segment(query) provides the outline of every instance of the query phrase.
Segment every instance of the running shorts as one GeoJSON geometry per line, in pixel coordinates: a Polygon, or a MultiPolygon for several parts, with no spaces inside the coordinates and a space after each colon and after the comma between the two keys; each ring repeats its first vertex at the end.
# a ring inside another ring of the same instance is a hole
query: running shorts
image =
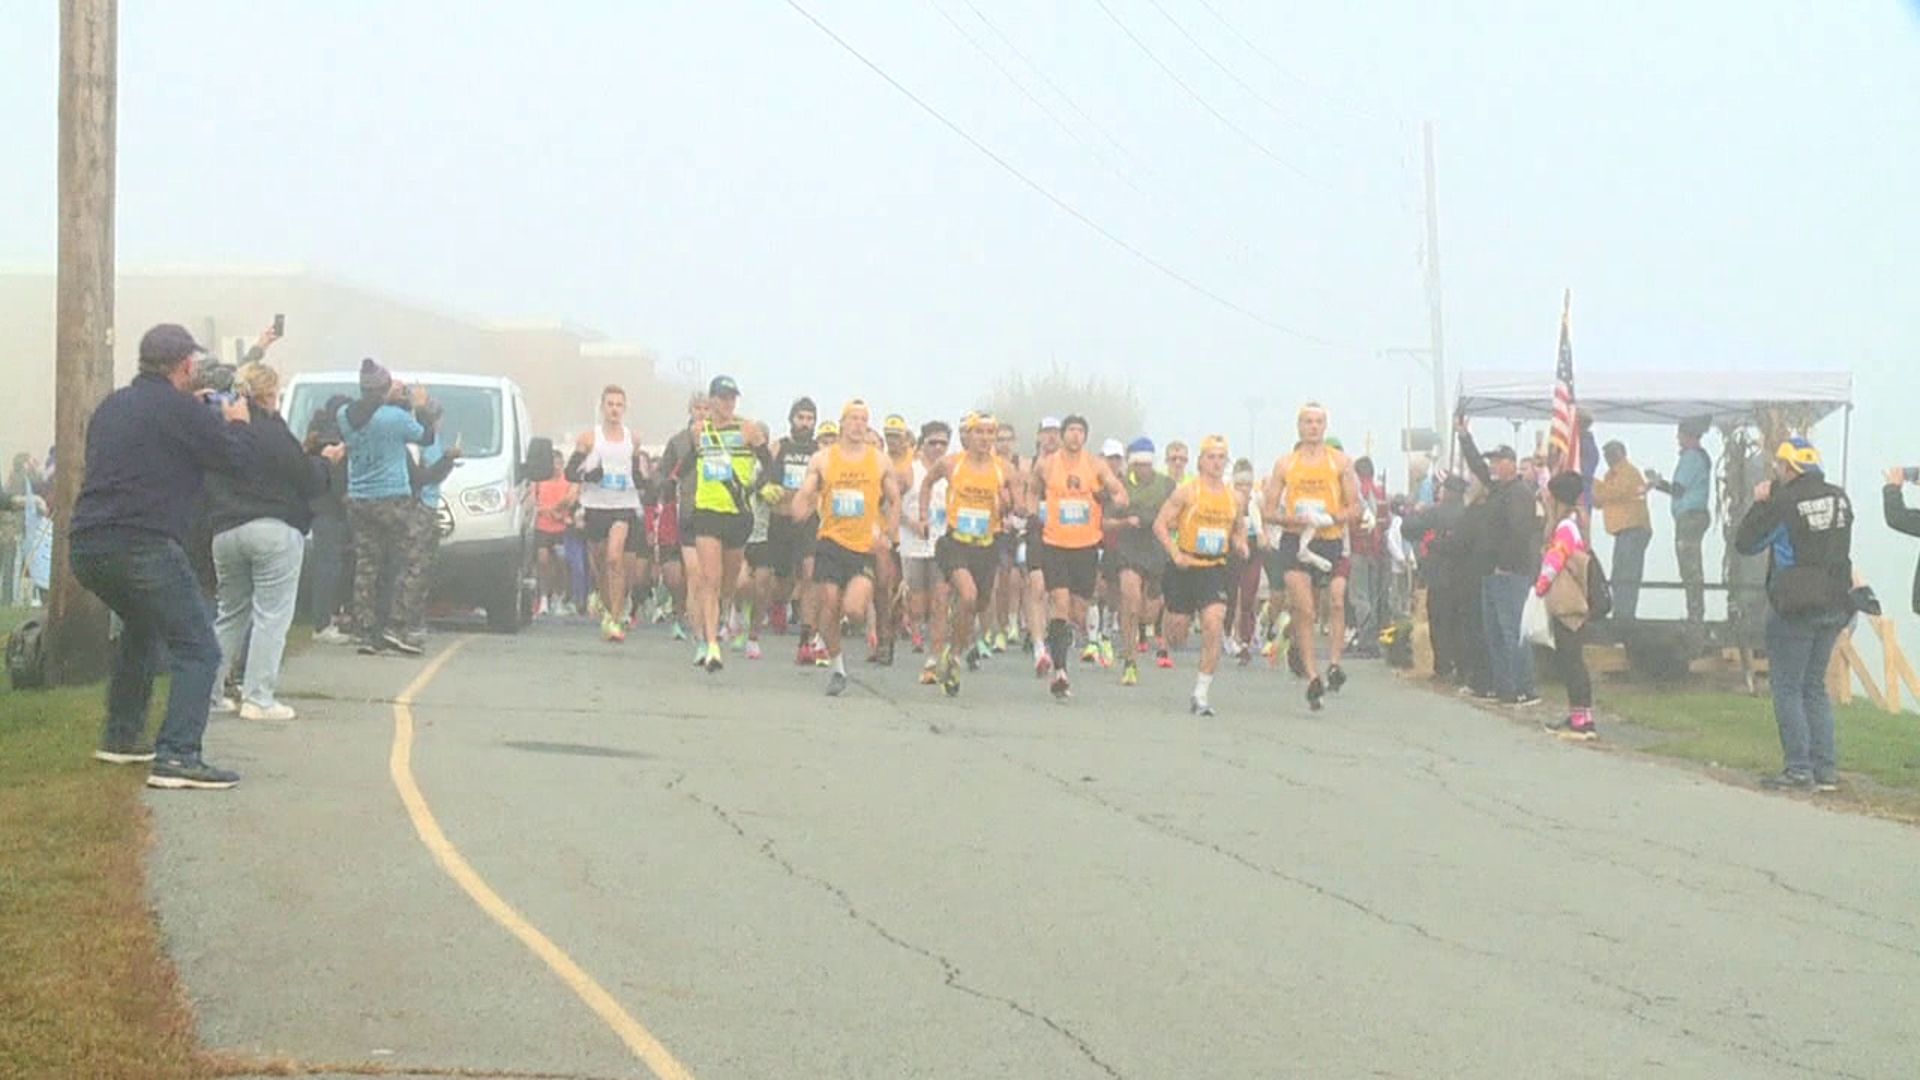
{"type": "Polygon", "coordinates": [[[1164,575],[1162,588],[1167,610],[1175,614],[1186,616],[1198,615],[1211,606],[1227,604],[1231,581],[1228,566],[1184,567],[1169,565],[1164,575]]]}
{"type": "Polygon", "coordinates": [[[1045,588],[1050,592],[1063,589],[1075,597],[1090,601],[1094,595],[1098,579],[1100,549],[1096,546],[1081,548],[1065,548],[1037,545],[1040,555],[1037,568],[1042,572],[1045,588]]]}
{"type": "Polygon", "coordinates": [[[875,575],[873,555],[854,552],[829,539],[821,538],[816,541],[814,556],[814,579],[817,583],[831,585],[844,589],[857,577],[864,576],[872,580],[875,575]]]}

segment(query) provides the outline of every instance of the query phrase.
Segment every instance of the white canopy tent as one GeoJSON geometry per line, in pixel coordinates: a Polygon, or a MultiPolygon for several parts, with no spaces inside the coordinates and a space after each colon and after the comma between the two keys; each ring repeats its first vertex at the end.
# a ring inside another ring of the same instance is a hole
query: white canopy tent
{"type": "MultiPolygon", "coordinates": [[[[1642,372],[1597,372],[1580,376],[1576,382],[1578,404],[1592,413],[1596,422],[1674,425],[1696,417],[1711,417],[1715,425],[1754,419],[1763,408],[1785,405],[1812,407],[1816,421],[1851,406],[1851,373],[1841,372],[1716,372],[1650,371],[1642,372]]],[[[1554,384],[1550,374],[1531,372],[1466,371],[1461,374],[1456,407],[1466,415],[1519,421],[1551,420],[1554,384]]]]}
{"type": "MultiPolygon", "coordinates": [[[[1743,372],[1647,371],[1639,372],[1598,372],[1580,376],[1576,384],[1578,405],[1592,414],[1596,424],[1643,424],[1672,426],[1691,419],[1708,418],[1715,427],[1757,421],[1764,409],[1787,406],[1809,410],[1814,424],[1840,411],[1850,430],[1852,378],[1849,372],[1805,372],[1749,371],[1743,372]]],[[[1460,377],[1456,408],[1466,416],[1523,422],[1551,420],[1554,386],[1550,372],[1464,371],[1460,377]]],[[[1851,430],[1843,434],[1841,465],[1843,478],[1851,430]]]]}

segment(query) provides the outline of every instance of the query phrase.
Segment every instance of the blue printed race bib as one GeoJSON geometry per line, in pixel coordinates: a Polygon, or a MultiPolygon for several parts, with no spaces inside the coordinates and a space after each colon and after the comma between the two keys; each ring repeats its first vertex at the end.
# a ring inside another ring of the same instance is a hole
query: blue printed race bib
{"type": "Polygon", "coordinates": [[[1067,526],[1085,525],[1091,521],[1091,503],[1084,500],[1063,500],[1059,507],[1060,513],[1060,524],[1067,526]]]}
{"type": "Polygon", "coordinates": [[[1218,528],[1201,528],[1196,531],[1195,540],[1196,554],[1205,557],[1219,557],[1225,555],[1227,544],[1227,530],[1218,528]]]}
{"type": "Polygon", "coordinates": [[[990,538],[991,512],[984,510],[961,507],[955,520],[953,531],[957,536],[971,541],[986,540],[990,538]]]}
{"type": "Polygon", "coordinates": [[[623,492],[632,489],[632,478],[628,473],[603,472],[598,486],[605,491],[623,492]]]}
{"type": "Polygon", "coordinates": [[[725,483],[734,479],[735,475],[731,459],[723,455],[710,454],[701,456],[701,477],[708,482],[725,483]]]}
{"type": "Polygon", "coordinates": [[[802,487],[808,466],[804,463],[789,463],[785,465],[782,480],[782,486],[791,491],[797,491],[802,487]]]}
{"type": "Polygon", "coordinates": [[[930,530],[935,531],[945,530],[947,524],[946,509],[944,503],[936,503],[932,508],[930,514],[930,530]]]}
{"type": "Polygon", "coordinates": [[[865,494],[858,490],[839,489],[832,492],[830,504],[832,515],[837,518],[857,519],[865,516],[865,494]]]}

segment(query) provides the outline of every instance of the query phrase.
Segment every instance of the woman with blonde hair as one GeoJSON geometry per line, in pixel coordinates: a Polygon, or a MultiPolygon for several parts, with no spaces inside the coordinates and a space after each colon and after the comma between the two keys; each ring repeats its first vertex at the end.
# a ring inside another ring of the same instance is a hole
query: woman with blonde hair
{"type": "Polygon", "coordinates": [[[311,500],[328,489],[330,463],[340,460],[346,449],[336,444],[310,456],[279,414],[280,379],[276,370],[262,363],[247,363],[235,373],[234,392],[248,401],[252,413],[254,467],[239,475],[209,474],[207,508],[213,535],[212,552],[217,581],[216,633],[222,657],[215,688],[215,711],[238,711],[242,719],[292,720],[295,711],[277,700],[276,687],[286,636],[294,617],[307,531],[312,521],[311,500]],[[245,658],[241,700],[237,703],[223,697],[227,674],[242,654],[245,658]]]}

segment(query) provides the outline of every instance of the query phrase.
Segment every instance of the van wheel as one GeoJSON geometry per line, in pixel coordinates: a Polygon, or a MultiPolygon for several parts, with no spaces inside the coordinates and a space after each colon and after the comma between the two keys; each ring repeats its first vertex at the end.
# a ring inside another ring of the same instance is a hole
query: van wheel
{"type": "Polygon", "coordinates": [[[511,580],[498,588],[493,597],[485,606],[489,630],[496,633],[515,634],[532,621],[532,595],[516,574],[511,580]]]}

